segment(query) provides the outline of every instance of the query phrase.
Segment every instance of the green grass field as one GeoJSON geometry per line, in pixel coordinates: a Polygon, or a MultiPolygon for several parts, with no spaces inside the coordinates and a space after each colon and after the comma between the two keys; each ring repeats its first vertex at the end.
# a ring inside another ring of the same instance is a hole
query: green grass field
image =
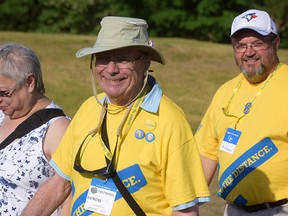
{"type": "MultiPolygon", "coordinates": [[[[214,93],[219,86],[229,79],[237,75],[239,72],[234,63],[232,47],[229,45],[218,44],[185,39],[173,38],[152,38],[157,46],[163,53],[166,59],[166,66],[155,63],[152,64],[153,74],[158,80],[165,94],[175,101],[185,112],[193,130],[195,131],[210,102],[214,93]]],[[[0,32],[0,43],[11,41],[16,41],[33,49],[37,54],[41,62],[46,89],[46,95],[62,106],[66,113],[72,117],[85,99],[92,95],[92,90],[89,75],[89,57],[76,59],[75,54],[78,49],[90,46],[95,42],[96,36],[70,35],[59,35],[9,32],[0,32]]],[[[208,216],[215,216],[222,215],[225,203],[224,201],[215,195],[218,189],[215,177],[210,187],[212,196],[210,203],[203,205],[200,209],[201,215],[208,216]]],[[[283,50],[279,49],[279,55],[282,62],[287,63],[288,50],[283,50]]]]}

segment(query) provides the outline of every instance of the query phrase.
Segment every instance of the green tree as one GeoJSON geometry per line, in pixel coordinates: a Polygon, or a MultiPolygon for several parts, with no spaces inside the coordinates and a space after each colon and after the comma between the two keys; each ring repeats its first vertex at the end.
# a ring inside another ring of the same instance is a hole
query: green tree
{"type": "Polygon", "coordinates": [[[128,16],[142,18],[148,20],[150,36],[165,37],[175,37],[190,38],[225,43],[230,42],[229,36],[231,23],[236,15],[250,8],[262,9],[268,11],[276,22],[282,40],[281,47],[288,47],[288,0],[278,0],[277,2],[270,0],[256,0],[252,1],[242,0],[232,0],[228,1],[220,0],[165,0],[161,1],[149,0],[43,0],[1,0],[0,5],[0,17],[2,21],[0,24],[0,30],[30,31],[55,33],[94,34],[99,31],[99,23],[104,16],[128,16]]]}
{"type": "Polygon", "coordinates": [[[29,31],[34,30],[35,30],[36,26],[37,25],[35,21],[41,12],[40,7],[37,0],[2,0],[0,3],[0,18],[1,20],[0,25],[0,29],[3,30],[29,31]]]}

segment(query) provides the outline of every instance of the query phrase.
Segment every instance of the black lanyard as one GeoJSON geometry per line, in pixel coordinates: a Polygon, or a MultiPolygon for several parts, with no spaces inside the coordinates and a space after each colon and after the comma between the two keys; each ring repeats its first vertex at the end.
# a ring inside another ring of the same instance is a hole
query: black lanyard
{"type": "MultiPolygon", "coordinates": [[[[95,176],[100,176],[108,178],[108,177],[112,178],[113,181],[121,194],[127,203],[133,211],[137,216],[147,216],[138,204],[134,199],[123,183],[121,179],[119,177],[114,167],[114,164],[117,146],[118,141],[118,137],[117,139],[115,148],[113,153],[112,160],[110,160],[106,157],[105,157],[107,165],[107,166],[97,170],[90,171],[83,168],[81,164],[81,155],[80,157],[82,147],[85,141],[89,135],[87,135],[78,150],[74,163],[74,169],[81,173],[83,173],[95,176]]],[[[106,146],[109,151],[110,149],[109,141],[108,137],[106,123],[106,112],[105,114],[101,130],[101,137],[106,146]]]]}
{"type": "MultiPolygon", "coordinates": [[[[113,175],[116,171],[114,167],[115,158],[117,145],[118,141],[118,137],[117,140],[117,141],[115,149],[113,153],[112,160],[110,160],[106,157],[105,157],[107,165],[108,166],[95,170],[86,170],[81,164],[81,152],[83,145],[90,134],[88,134],[83,141],[80,146],[80,147],[77,152],[74,162],[74,169],[79,172],[84,174],[93,175],[91,176],[105,177],[107,178],[113,176],[113,175]]],[[[109,151],[110,149],[110,147],[107,133],[106,124],[106,117],[107,113],[105,113],[101,129],[101,137],[106,146],[109,151]]]]}

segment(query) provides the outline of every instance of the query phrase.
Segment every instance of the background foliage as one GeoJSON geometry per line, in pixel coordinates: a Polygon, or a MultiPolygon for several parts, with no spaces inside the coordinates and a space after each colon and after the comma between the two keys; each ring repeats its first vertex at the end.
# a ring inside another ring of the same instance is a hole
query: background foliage
{"type": "Polygon", "coordinates": [[[148,21],[150,28],[150,36],[165,37],[174,37],[189,38],[224,43],[230,42],[229,37],[230,26],[234,17],[240,13],[250,8],[262,9],[268,11],[275,21],[279,30],[282,41],[281,46],[288,48],[288,0],[256,0],[252,1],[242,0],[232,0],[228,1],[220,0],[165,0],[161,1],[149,0],[49,0],[0,0],[0,30],[26,31],[33,32],[86,34],[95,34],[99,29],[99,23],[102,17],[109,15],[127,16],[143,18],[148,21]]]}

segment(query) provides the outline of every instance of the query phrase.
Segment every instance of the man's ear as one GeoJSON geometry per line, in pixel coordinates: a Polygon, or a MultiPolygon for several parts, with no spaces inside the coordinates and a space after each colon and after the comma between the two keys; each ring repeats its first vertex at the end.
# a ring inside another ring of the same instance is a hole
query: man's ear
{"type": "Polygon", "coordinates": [[[146,64],[145,62],[145,67],[146,65],[145,70],[146,71],[148,71],[150,67],[151,63],[150,59],[149,61],[148,59],[146,64]]]}
{"type": "Polygon", "coordinates": [[[277,51],[280,45],[280,38],[277,34],[276,40],[275,38],[276,46],[277,51]]]}

